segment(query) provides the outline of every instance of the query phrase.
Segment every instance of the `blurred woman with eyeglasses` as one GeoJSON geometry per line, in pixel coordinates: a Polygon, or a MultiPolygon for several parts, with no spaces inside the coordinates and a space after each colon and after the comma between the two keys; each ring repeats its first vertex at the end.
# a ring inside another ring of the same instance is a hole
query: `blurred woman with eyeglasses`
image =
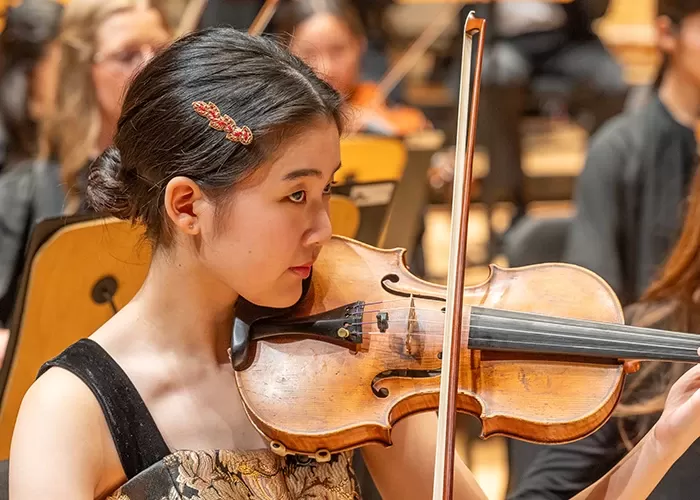
{"type": "MultiPolygon", "coordinates": [[[[121,107],[122,96],[129,81],[136,71],[158,51],[170,43],[171,36],[161,13],[144,0],[71,0],[65,8],[60,35],[61,58],[58,74],[58,85],[53,112],[46,122],[48,154],[17,165],[0,176],[0,328],[6,327],[11,313],[24,260],[24,250],[33,222],[45,217],[75,213],[81,210],[81,197],[84,174],[89,163],[111,144],[121,107]]],[[[2,336],[0,332],[0,351],[4,352],[2,336]]]]}
{"type": "Polygon", "coordinates": [[[16,163],[36,156],[39,149],[39,129],[42,119],[50,110],[54,95],[59,57],[58,35],[63,7],[60,3],[49,0],[26,0],[7,9],[4,29],[0,35],[0,171],[16,163]]]}

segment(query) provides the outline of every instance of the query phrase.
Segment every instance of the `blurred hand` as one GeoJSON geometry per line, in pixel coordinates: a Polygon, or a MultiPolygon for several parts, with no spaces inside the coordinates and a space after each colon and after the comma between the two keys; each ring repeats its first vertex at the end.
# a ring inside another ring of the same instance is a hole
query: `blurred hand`
{"type": "Polygon", "coordinates": [[[680,456],[700,435],[700,365],[696,365],[684,374],[670,389],[662,415],[654,428],[655,437],[663,453],[670,453],[674,456],[680,456]]]}
{"type": "Polygon", "coordinates": [[[428,170],[428,180],[432,188],[437,191],[441,190],[447,187],[452,183],[454,176],[454,148],[452,147],[444,151],[438,152],[434,154],[431,160],[431,165],[428,170]]]}

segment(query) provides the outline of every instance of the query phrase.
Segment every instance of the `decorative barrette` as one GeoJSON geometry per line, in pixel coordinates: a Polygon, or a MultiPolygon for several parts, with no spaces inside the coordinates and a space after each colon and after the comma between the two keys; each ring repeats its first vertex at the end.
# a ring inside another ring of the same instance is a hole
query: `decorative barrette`
{"type": "Polygon", "coordinates": [[[231,117],[226,114],[222,115],[218,107],[211,102],[196,101],[192,103],[193,109],[200,115],[208,119],[210,127],[220,131],[225,131],[227,139],[233,142],[239,142],[244,145],[249,145],[253,139],[252,131],[246,126],[242,127],[237,126],[236,122],[231,117]]]}

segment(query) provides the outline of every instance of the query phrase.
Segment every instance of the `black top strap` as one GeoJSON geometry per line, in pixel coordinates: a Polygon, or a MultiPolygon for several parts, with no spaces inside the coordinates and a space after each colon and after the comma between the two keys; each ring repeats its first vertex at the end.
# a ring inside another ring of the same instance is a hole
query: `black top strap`
{"type": "Polygon", "coordinates": [[[130,479],[171,453],[144,402],[133,384],[126,374],[111,356],[97,343],[89,339],[81,339],[55,358],[44,364],[39,371],[39,377],[52,366],[60,367],[69,371],[79,377],[91,390],[100,404],[112,436],[127,479],[130,479]]]}

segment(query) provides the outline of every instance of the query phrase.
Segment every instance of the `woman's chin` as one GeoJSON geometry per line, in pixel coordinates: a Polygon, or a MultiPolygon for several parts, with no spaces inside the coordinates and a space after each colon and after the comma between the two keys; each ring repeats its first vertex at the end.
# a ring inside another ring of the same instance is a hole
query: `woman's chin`
{"type": "Polygon", "coordinates": [[[288,283],[283,286],[276,287],[272,292],[255,297],[244,297],[250,302],[256,305],[263,307],[281,309],[288,308],[295,305],[301,297],[302,293],[302,282],[299,280],[298,282],[291,284],[288,283]]]}

